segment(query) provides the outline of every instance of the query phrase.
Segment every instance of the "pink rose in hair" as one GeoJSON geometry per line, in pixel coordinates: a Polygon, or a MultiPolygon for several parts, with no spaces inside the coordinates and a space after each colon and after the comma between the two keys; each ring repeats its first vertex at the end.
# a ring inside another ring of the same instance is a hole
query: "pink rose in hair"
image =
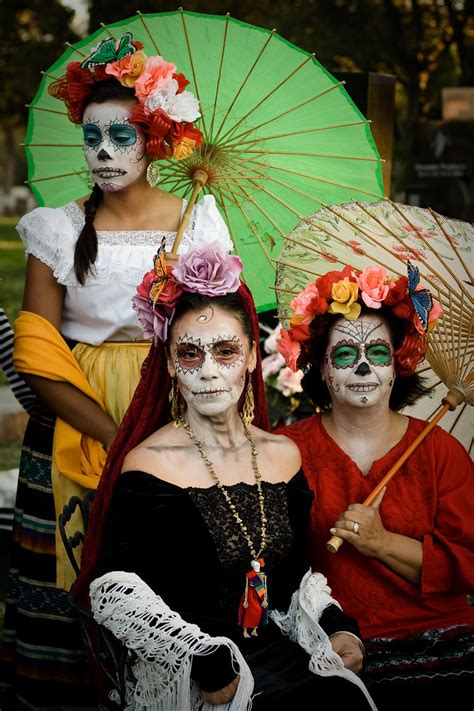
{"type": "Polygon", "coordinates": [[[294,312],[294,316],[298,317],[302,317],[302,323],[309,324],[315,315],[327,312],[328,305],[326,300],[321,298],[317,286],[312,282],[305,290],[300,293],[292,300],[290,305],[294,312]]]}
{"type": "Polygon", "coordinates": [[[219,242],[216,241],[207,245],[192,247],[180,257],[173,269],[173,275],[179,282],[184,291],[196,292],[208,296],[214,297],[236,292],[240,285],[239,275],[242,270],[242,264],[240,258],[229,254],[223,250],[219,242]]]}
{"type": "Polygon", "coordinates": [[[387,282],[387,275],[386,270],[382,267],[368,267],[357,277],[357,281],[361,294],[362,299],[368,307],[376,309],[381,308],[382,302],[386,297],[390,288],[387,282]]]}
{"type": "Polygon", "coordinates": [[[163,59],[160,55],[147,58],[142,71],[135,83],[135,93],[138,99],[143,102],[153,92],[166,86],[173,79],[173,75],[176,71],[176,65],[163,59]]]}
{"type": "Polygon", "coordinates": [[[137,312],[138,317],[143,329],[145,339],[154,339],[155,345],[160,341],[166,341],[168,333],[168,326],[174,315],[175,308],[158,303],[154,308],[148,296],[144,298],[136,293],[132,300],[133,309],[137,312]]]}
{"type": "Polygon", "coordinates": [[[289,368],[295,373],[298,369],[297,362],[301,351],[301,347],[300,343],[293,341],[285,329],[281,328],[280,333],[280,339],[278,345],[278,350],[281,354],[289,368]]]}

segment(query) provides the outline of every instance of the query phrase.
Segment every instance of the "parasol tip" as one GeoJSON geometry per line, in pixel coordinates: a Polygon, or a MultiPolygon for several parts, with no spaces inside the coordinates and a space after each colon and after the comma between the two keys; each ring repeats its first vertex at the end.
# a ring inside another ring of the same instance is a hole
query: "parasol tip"
{"type": "Polygon", "coordinates": [[[460,405],[467,400],[467,393],[462,391],[464,390],[460,387],[452,386],[445,395],[442,399],[444,405],[448,406],[449,410],[453,411],[460,405]]]}

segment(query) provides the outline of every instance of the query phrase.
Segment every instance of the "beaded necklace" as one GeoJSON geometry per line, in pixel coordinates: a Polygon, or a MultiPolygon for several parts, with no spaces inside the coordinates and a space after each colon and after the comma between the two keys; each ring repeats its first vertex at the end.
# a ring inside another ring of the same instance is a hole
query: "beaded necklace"
{"type": "Polygon", "coordinates": [[[212,461],[205,451],[203,444],[197,437],[187,421],[181,416],[180,423],[197,448],[219,490],[222,494],[247,543],[250,553],[252,557],[250,563],[251,570],[246,573],[245,590],[241,600],[239,615],[239,623],[244,627],[244,636],[249,637],[248,629],[252,629],[251,636],[257,636],[257,627],[261,626],[267,622],[267,614],[268,602],[266,574],[260,571],[266,565],[261,555],[266,546],[267,538],[266,526],[267,522],[264,505],[264,496],[261,483],[262,478],[258,466],[258,451],[254,440],[248,428],[244,425],[244,433],[250,444],[252,463],[257,488],[261,522],[261,532],[260,545],[258,551],[249,533],[248,528],[244,523],[235,506],[228,491],[220,480],[214,468],[212,461]]]}

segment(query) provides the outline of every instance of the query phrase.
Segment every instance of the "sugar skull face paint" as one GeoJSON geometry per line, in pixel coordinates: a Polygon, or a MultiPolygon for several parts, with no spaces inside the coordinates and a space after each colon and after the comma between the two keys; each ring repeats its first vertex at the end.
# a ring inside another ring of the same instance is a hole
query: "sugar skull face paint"
{"type": "Polygon", "coordinates": [[[104,103],[93,103],[86,107],[83,118],[84,154],[90,170],[93,181],[105,192],[120,190],[131,184],[139,177],[145,173],[147,166],[147,159],[145,151],[145,139],[143,131],[129,121],[134,103],[126,101],[108,101],[104,103]]]}
{"type": "Polygon", "coordinates": [[[395,376],[393,352],[389,330],[384,320],[378,316],[365,315],[355,321],[338,320],[331,330],[322,371],[323,377],[330,392],[332,400],[338,402],[359,407],[369,407],[389,400],[395,376]]]}
{"type": "Polygon", "coordinates": [[[253,370],[255,366],[255,345],[251,347],[239,321],[229,313],[219,308],[214,308],[212,318],[201,318],[204,314],[197,312],[188,312],[172,328],[168,366],[171,375],[176,376],[179,389],[188,407],[203,415],[211,416],[220,414],[238,403],[243,390],[247,370],[253,370]]]}

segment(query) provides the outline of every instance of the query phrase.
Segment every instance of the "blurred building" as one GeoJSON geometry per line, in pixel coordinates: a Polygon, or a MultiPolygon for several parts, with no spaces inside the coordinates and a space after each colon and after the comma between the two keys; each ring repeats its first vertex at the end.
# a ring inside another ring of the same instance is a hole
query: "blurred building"
{"type": "Polygon", "coordinates": [[[442,93],[442,120],[418,122],[415,138],[413,169],[414,178],[406,189],[406,202],[424,207],[431,207],[442,214],[470,222],[474,221],[474,87],[445,88],[442,93]]]}

